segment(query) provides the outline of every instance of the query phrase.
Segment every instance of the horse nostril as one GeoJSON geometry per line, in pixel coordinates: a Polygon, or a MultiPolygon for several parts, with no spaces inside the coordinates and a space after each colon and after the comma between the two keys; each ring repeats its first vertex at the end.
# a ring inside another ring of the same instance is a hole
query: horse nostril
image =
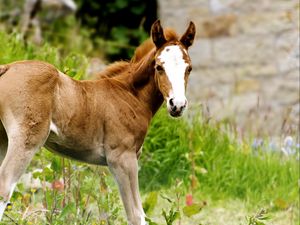
{"type": "Polygon", "coordinates": [[[170,106],[174,106],[173,98],[172,97],[169,101],[170,106]]]}
{"type": "Polygon", "coordinates": [[[181,106],[180,108],[181,112],[185,107],[185,104],[184,106],[181,106]]]}

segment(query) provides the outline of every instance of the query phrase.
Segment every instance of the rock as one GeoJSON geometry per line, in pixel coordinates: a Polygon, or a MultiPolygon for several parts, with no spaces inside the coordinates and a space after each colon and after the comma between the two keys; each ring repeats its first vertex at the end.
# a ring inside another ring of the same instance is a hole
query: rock
{"type": "Polygon", "coordinates": [[[260,90],[261,86],[258,80],[252,79],[245,79],[243,80],[239,80],[235,83],[234,94],[239,94],[247,92],[258,92],[260,90]]]}
{"type": "Polygon", "coordinates": [[[198,35],[202,38],[213,38],[231,36],[233,32],[233,28],[237,21],[237,16],[233,14],[224,14],[226,15],[215,16],[206,20],[202,22],[200,29],[200,35],[198,35]]]}
{"type": "Polygon", "coordinates": [[[299,9],[300,5],[298,1],[274,0],[192,0],[188,1],[172,0],[159,0],[159,15],[165,26],[175,27],[177,31],[182,33],[191,19],[195,22],[197,29],[196,39],[193,46],[189,50],[193,65],[193,69],[188,86],[187,93],[190,104],[202,103],[208,106],[211,115],[218,119],[229,118],[238,124],[240,130],[276,136],[280,136],[283,132],[300,131],[294,124],[299,124],[299,9]],[[285,112],[289,112],[287,121],[285,112]],[[285,124],[282,131],[282,124],[285,124]]]}

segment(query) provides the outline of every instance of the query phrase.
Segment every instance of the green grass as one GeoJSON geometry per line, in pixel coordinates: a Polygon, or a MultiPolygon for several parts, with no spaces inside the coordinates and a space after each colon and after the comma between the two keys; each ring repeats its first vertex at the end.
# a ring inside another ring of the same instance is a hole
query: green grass
{"type": "MultiPolygon", "coordinates": [[[[181,220],[183,224],[199,224],[202,220],[204,224],[220,224],[218,209],[221,208],[228,212],[225,221],[232,218],[233,222],[227,224],[248,224],[246,218],[255,218],[255,214],[262,208],[267,209],[274,219],[283,214],[283,222],[277,224],[299,224],[299,195],[299,160],[294,156],[285,157],[277,152],[267,152],[262,149],[253,150],[248,142],[238,142],[232,133],[224,128],[227,124],[209,122],[201,117],[200,108],[191,108],[187,114],[181,119],[175,119],[168,117],[165,107],[156,114],[144,144],[144,149],[139,163],[141,168],[139,175],[141,190],[145,204],[148,208],[147,214],[158,224],[166,224],[165,220],[171,221],[175,220],[174,224],[181,220]],[[195,203],[203,205],[202,211],[196,211],[194,216],[188,216],[193,209],[185,207],[185,196],[192,193],[195,203]],[[238,217],[232,216],[238,213],[241,208],[244,213],[238,217]]],[[[60,158],[44,150],[36,155],[27,171],[33,171],[37,168],[42,168],[41,172],[34,172],[34,176],[44,184],[49,183],[53,185],[59,181],[64,181],[64,189],[49,187],[45,185],[39,190],[27,189],[20,183],[17,187],[12,199],[13,207],[6,212],[5,220],[1,224],[125,224],[125,214],[119,198],[117,188],[107,169],[88,165],[60,158]]],[[[53,64],[65,73],[78,79],[84,74],[87,66],[87,60],[85,56],[75,53],[71,53],[62,59],[57,49],[48,45],[37,47],[29,44],[25,45],[19,38],[17,34],[8,35],[0,31],[0,64],[9,63],[16,60],[33,59],[43,60],[53,64]]]]}
{"type": "Polygon", "coordinates": [[[74,52],[68,53],[63,59],[60,55],[58,49],[46,44],[42,46],[36,46],[30,43],[24,43],[20,37],[20,35],[14,33],[9,35],[5,33],[0,31],[0,41],[1,39],[0,48],[0,64],[5,64],[20,60],[40,60],[48,62],[52,64],[65,73],[77,79],[83,76],[87,67],[87,59],[84,55],[74,52]]]}
{"type": "Polygon", "coordinates": [[[166,110],[161,110],[153,121],[144,145],[144,151],[141,160],[142,169],[140,170],[142,188],[147,191],[154,190],[163,186],[168,187],[172,185],[174,180],[179,179],[184,181],[187,186],[190,182],[190,176],[194,169],[198,182],[196,190],[207,193],[213,193],[214,198],[236,198],[248,200],[254,202],[263,202],[274,201],[277,199],[283,199],[287,201],[292,201],[297,198],[298,192],[297,184],[299,175],[298,167],[300,163],[296,160],[296,156],[287,158],[277,153],[272,153],[259,150],[255,152],[248,143],[239,144],[235,141],[231,139],[227,133],[221,130],[222,124],[211,124],[206,122],[199,117],[195,117],[188,122],[188,114],[184,120],[174,120],[168,116],[166,110]],[[194,168],[192,166],[192,161],[196,162],[194,168]]]}

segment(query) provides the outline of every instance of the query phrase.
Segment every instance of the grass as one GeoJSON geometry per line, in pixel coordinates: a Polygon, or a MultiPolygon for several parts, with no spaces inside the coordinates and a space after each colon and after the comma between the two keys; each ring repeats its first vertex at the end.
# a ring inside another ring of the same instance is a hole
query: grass
{"type": "MultiPolygon", "coordinates": [[[[297,224],[299,205],[298,195],[299,163],[295,155],[287,157],[277,152],[266,151],[266,145],[253,149],[248,142],[239,143],[230,137],[229,131],[225,132],[222,124],[208,122],[199,116],[194,116],[192,120],[188,115],[182,120],[174,120],[167,115],[166,110],[161,110],[153,122],[144,145],[144,151],[141,161],[142,167],[140,173],[143,191],[168,189],[173,186],[176,179],[184,182],[184,193],[194,193],[195,199],[211,203],[231,201],[242,202],[246,212],[253,213],[262,208],[268,209],[269,213],[291,211],[293,220],[287,224],[297,224]]],[[[194,109],[197,113],[200,109],[194,109]]]]}
{"type": "Polygon", "coordinates": [[[36,46],[30,43],[24,43],[19,35],[15,33],[9,35],[5,33],[0,31],[0,38],[1,42],[0,47],[0,64],[5,64],[20,60],[40,60],[48,62],[55,66],[63,72],[76,79],[80,79],[84,74],[87,67],[87,59],[84,55],[74,52],[69,53],[63,58],[61,57],[58,49],[46,44],[41,47],[40,46],[36,46]]]}
{"type": "Polygon", "coordinates": [[[223,197],[244,199],[251,202],[262,202],[279,199],[284,199],[287,201],[292,201],[297,198],[298,192],[297,185],[299,173],[298,168],[299,164],[295,157],[284,157],[278,153],[270,153],[259,149],[255,150],[247,143],[240,144],[230,138],[227,133],[221,131],[222,124],[211,124],[196,116],[192,121],[188,122],[189,117],[182,120],[174,120],[168,116],[166,110],[162,110],[158,114],[153,122],[144,145],[144,152],[141,159],[143,167],[140,172],[141,176],[141,184],[144,190],[148,191],[164,186],[169,187],[174,179],[179,179],[184,181],[187,186],[191,181],[190,174],[195,174],[198,183],[194,184],[198,191],[212,193],[217,198],[225,198],[223,197]]]}
{"type": "MultiPolygon", "coordinates": [[[[295,155],[285,156],[277,152],[266,151],[267,145],[254,148],[246,141],[237,141],[231,131],[224,129],[228,125],[223,122],[212,122],[201,116],[201,109],[196,107],[190,109],[183,119],[173,119],[168,116],[165,109],[160,110],[154,119],[145,141],[143,153],[139,163],[141,168],[139,173],[141,190],[146,212],[153,224],[237,224],[290,224],[299,224],[299,162],[295,155]],[[267,209],[271,218],[266,222],[258,216],[262,208],[267,209]],[[193,203],[187,205],[186,200],[188,194],[192,197],[193,203]]],[[[28,187],[19,182],[12,198],[12,206],[6,213],[4,220],[0,224],[89,224],[126,224],[124,210],[120,200],[116,185],[106,168],[92,166],[60,158],[43,149],[36,155],[27,171],[35,177],[40,184],[40,188],[28,187]]],[[[71,53],[63,58],[59,55],[59,51],[49,45],[41,47],[36,47],[30,44],[24,44],[17,34],[8,35],[0,31],[0,64],[9,63],[16,60],[33,59],[40,59],[53,64],[65,73],[78,79],[83,75],[87,66],[87,59],[83,54],[71,53]]]]}

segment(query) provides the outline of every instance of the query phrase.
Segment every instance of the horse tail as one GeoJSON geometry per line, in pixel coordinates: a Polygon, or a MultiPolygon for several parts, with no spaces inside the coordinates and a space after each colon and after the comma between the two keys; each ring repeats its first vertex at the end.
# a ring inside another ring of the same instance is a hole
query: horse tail
{"type": "Polygon", "coordinates": [[[7,65],[0,65],[0,78],[9,68],[9,66],[7,65]]]}

